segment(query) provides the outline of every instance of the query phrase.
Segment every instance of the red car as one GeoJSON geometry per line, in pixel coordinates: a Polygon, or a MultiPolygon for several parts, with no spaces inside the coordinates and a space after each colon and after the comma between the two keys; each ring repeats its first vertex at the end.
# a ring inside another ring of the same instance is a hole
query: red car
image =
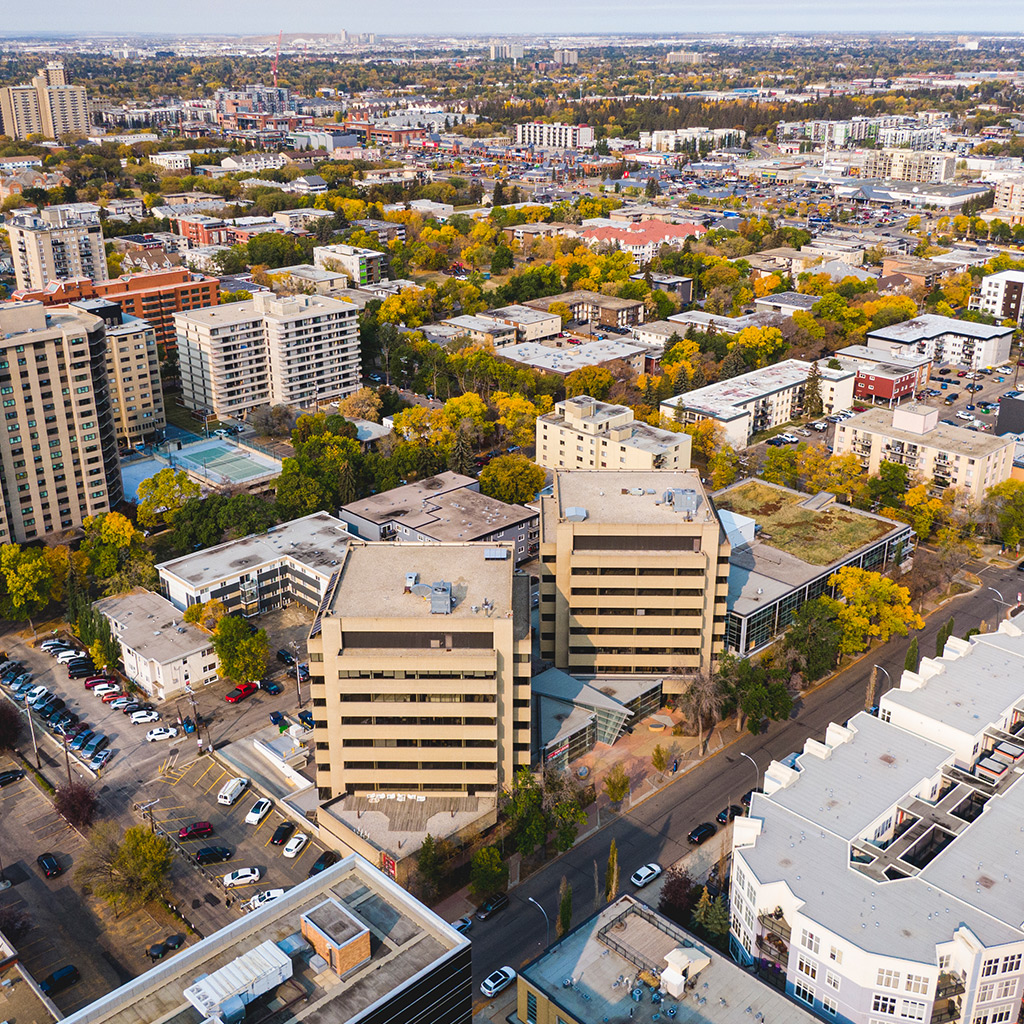
{"type": "Polygon", "coordinates": [[[181,840],[206,837],[212,835],[214,830],[212,825],[208,822],[204,821],[200,821],[184,827],[179,830],[178,837],[181,840]]]}
{"type": "Polygon", "coordinates": [[[108,704],[124,696],[123,692],[119,690],[103,695],[101,699],[103,703],[108,704]]]}
{"type": "Polygon", "coordinates": [[[91,677],[85,680],[85,687],[90,690],[101,685],[115,682],[112,678],[106,677],[91,677]]]}
{"type": "Polygon", "coordinates": [[[231,703],[236,703],[249,696],[257,690],[257,685],[251,682],[247,682],[241,684],[225,696],[225,701],[231,703]]]}

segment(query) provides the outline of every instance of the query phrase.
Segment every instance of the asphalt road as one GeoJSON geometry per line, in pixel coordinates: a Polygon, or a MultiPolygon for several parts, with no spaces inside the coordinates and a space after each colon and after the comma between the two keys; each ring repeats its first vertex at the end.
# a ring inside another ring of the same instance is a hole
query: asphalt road
{"type": "MultiPolygon", "coordinates": [[[[518,969],[543,951],[546,926],[541,912],[527,901],[530,896],[540,903],[553,923],[557,913],[559,883],[564,874],[573,888],[574,924],[594,912],[603,885],[610,841],[614,838],[618,847],[622,891],[633,891],[628,876],[645,862],[656,861],[667,867],[692,850],[685,838],[696,823],[713,820],[717,812],[755,786],[755,769],[740,752],[755,760],[761,778],[769,762],[801,749],[807,737],[821,738],[830,721],[843,722],[865,708],[866,689],[873,664],[881,665],[898,684],[910,638],[895,638],[801,700],[789,722],[771,723],[767,732],[757,737],[744,733],[739,740],[583,842],[512,891],[510,908],[485,923],[475,919],[472,930],[475,991],[481,980],[498,966],[508,965],[518,969]],[[595,893],[595,866],[600,892],[595,893]]],[[[981,589],[954,600],[927,619],[925,629],[917,634],[922,657],[934,655],[937,630],[953,614],[958,636],[985,620],[992,629],[1002,610],[989,590],[981,589]]],[[[1011,601],[1024,586],[1024,574],[1012,569],[998,570],[978,564],[968,567],[1011,601]]],[[[886,686],[885,676],[879,672],[879,694],[886,686]]]]}

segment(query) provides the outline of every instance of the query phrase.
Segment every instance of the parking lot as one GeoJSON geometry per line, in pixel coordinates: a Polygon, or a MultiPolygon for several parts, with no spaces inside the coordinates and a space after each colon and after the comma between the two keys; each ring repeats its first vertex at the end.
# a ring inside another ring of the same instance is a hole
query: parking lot
{"type": "MultiPolygon", "coordinates": [[[[981,373],[972,379],[967,376],[959,376],[964,370],[950,364],[948,374],[933,373],[929,387],[929,391],[938,391],[937,395],[928,395],[920,400],[939,409],[941,419],[950,421],[961,427],[983,429],[987,432],[994,432],[1000,397],[1014,389],[1015,368],[1006,373],[995,369],[991,375],[981,373]],[[975,391],[968,390],[968,385],[981,388],[975,391]],[[981,406],[990,402],[987,413],[981,406]]],[[[937,370],[947,368],[941,365],[937,370]]]]}

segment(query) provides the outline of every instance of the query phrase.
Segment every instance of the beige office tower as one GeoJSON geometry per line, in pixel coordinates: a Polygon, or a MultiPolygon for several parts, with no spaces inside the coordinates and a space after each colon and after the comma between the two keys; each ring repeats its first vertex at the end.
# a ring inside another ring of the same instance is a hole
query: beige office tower
{"type": "Polygon", "coordinates": [[[3,133],[15,139],[25,139],[35,133],[55,140],[72,134],[88,134],[90,123],[87,94],[83,87],[68,84],[64,65],[60,62],[50,62],[34,76],[30,85],[18,85],[0,89],[0,119],[3,125],[3,133]]]}
{"type": "Polygon", "coordinates": [[[724,645],[730,544],[696,472],[632,471],[556,471],[552,495],[541,498],[540,648],[542,657],[574,675],[664,675],[664,692],[685,690],[687,675],[712,668],[724,645]]]}
{"type": "Polygon", "coordinates": [[[0,88],[0,120],[5,135],[17,140],[27,139],[31,135],[44,135],[43,124],[37,89],[32,85],[17,85],[8,87],[0,88]]]}
{"type": "Polygon", "coordinates": [[[81,525],[85,517],[107,512],[123,499],[106,365],[105,323],[96,316],[66,307],[48,307],[34,301],[0,304],[0,399],[6,419],[6,444],[0,446],[0,487],[4,499],[0,511],[0,543],[26,542],[81,525]]]}
{"type": "Polygon", "coordinates": [[[529,577],[515,572],[513,547],[476,544],[351,543],[322,602],[308,639],[318,783],[321,799],[372,791],[461,796],[494,795],[511,783],[516,768],[530,761],[531,610],[529,577]]]}
{"type": "Polygon", "coordinates": [[[29,214],[16,215],[7,226],[18,289],[39,289],[54,281],[88,276],[95,283],[109,279],[107,268],[102,227],[97,218],[82,214],[71,207],[54,206],[43,210],[39,215],[29,214]]]}

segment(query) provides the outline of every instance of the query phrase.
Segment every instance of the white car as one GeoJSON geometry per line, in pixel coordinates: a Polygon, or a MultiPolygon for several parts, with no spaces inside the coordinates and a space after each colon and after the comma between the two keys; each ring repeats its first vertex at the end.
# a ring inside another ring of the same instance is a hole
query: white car
{"type": "Polygon", "coordinates": [[[146,742],[155,742],[175,738],[178,734],[178,730],[173,727],[158,727],[147,732],[146,737],[146,742]]]}
{"type": "Polygon", "coordinates": [[[269,813],[272,807],[271,801],[266,798],[260,798],[252,807],[245,817],[245,824],[258,825],[269,813]]]}
{"type": "Polygon", "coordinates": [[[787,432],[779,435],[778,434],[779,438],[787,443],[799,443],[799,437],[792,433],[787,432]]]}
{"type": "Polygon", "coordinates": [[[283,849],[283,856],[290,859],[299,855],[305,847],[308,842],[308,835],[300,832],[290,839],[283,849]]]}
{"type": "Polygon", "coordinates": [[[515,971],[510,966],[504,966],[491,973],[480,985],[480,991],[486,997],[490,998],[496,996],[513,982],[517,976],[515,971]]]}
{"type": "Polygon", "coordinates": [[[222,881],[225,888],[230,888],[257,883],[261,878],[261,870],[257,866],[237,869],[223,876],[222,881]]]}
{"type": "Polygon", "coordinates": [[[94,696],[101,697],[107,694],[114,693],[118,693],[122,690],[119,685],[112,683],[104,683],[93,688],[93,692],[94,696]]]}
{"type": "Polygon", "coordinates": [[[153,709],[148,711],[137,711],[130,714],[129,719],[132,724],[147,724],[158,721],[160,717],[159,713],[153,709]]]}
{"type": "Polygon", "coordinates": [[[630,881],[639,888],[646,886],[660,876],[662,869],[659,864],[653,862],[643,866],[635,871],[632,875],[630,881]]]}
{"type": "Polygon", "coordinates": [[[956,418],[967,421],[971,421],[974,417],[969,413],[965,411],[961,410],[955,413],[956,418]]]}
{"type": "Polygon", "coordinates": [[[133,702],[133,698],[126,696],[113,701],[109,706],[111,710],[121,710],[133,702]]]}
{"type": "Polygon", "coordinates": [[[285,889],[279,888],[264,891],[254,896],[246,905],[249,910],[255,910],[262,906],[275,900],[285,894],[285,889]]]}

